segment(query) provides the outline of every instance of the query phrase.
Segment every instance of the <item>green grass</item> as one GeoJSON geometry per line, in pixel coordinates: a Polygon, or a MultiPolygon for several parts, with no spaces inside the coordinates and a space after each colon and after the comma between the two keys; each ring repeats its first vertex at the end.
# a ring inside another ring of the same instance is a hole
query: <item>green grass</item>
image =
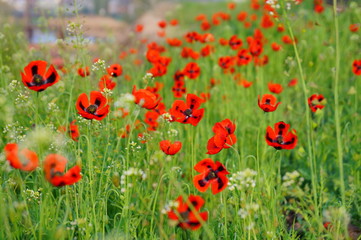
{"type": "MultiPolygon", "coordinates": [[[[193,18],[200,13],[208,15],[221,11],[231,13],[232,19],[210,29],[215,38],[216,51],[212,56],[195,61],[201,66],[201,76],[195,80],[185,80],[188,93],[211,92],[211,99],[202,105],[206,113],[197,127],[187,124],[162,122],[156,132],[148,132],[145,145],[139,141],[138,134],[147,131],[144,123],[140,129],[133,129],[127,139],[119,137],[127,124],[133,124],[136,119],[143,121],[146,110],[132,103],[127,118],[117,117],[115,102],[125,93],[131,93],[132,87],[146,88],[143,77],[151,66],[144,57],[144,48],[135,36],[133,41],[140,53],[120,60],[117,55],[130,47],[98,43],[96,49],[83,46],[71,49],[82,41],[82,33],[75,34],[75,43],[57,45],[56,52],[64,59],[66,74],[61,73],[61,81],[38,95],[22,86],[20,73],[30,61],[40,59],[51,62],[53,46],[46,45],[29,50],[22,34],[9,24],[1,27],[0,76],[1,81],[0,108],[0,146],[4,147],[6,143],[15,142],[36,152],[41,162],[49,153],[57,153],[67,157],[69,168],[79,163],[82,168],[82,180],[71,186],[56,188],[46,181],[41,167],[29,173],[10,168],[3,153],[0,160],[0,239],[229,239],[299,239],[298,233],[302,231],[303,239],[343,239],[345,217],[354,225],[361,226],[361,203],[360,94],[360,76],[353,75],[351,68],[353,60],[361,58],[360,32],[352,34],[348,28],[351,23],[360,23],[360,6],[346,9],[338,15],[340,49],[336,49],[336,34],[332,7],[327,6],[323,14],[314,14],[311,4],[294,6],[287,12],[288,20],[282,11],[280,21],[290,28],[279,34],[275,28],[261,30],[268,41],[262,53],[269,56],[269,63],[261,68],[251,64],[236,68],[236,72],[254,84],[247,89],[237,85],[230,74],[224,74],[218,63],[218,57],[236,54],[230,48],[219,46],[217,39],[221,37],[229,39],[235,33],[243,40],[243,46],[247,46],[246,37],[252,35],[255,25],[247,29],[235,19],[240,10],[261,15],[246,4],[238,5],[235,10],[228,10],[225,3],[198,3],[184,2],[172,17],[179,19],[181,24],[176,32],[181,36],[190,30],[200,30],[193,18]],[[75,103],[79,95],[98,89],[98,82],[105,70],[93,71],[89,78],[81,78],[76,72],[78,65],[91,66],[93,57],[104,59],[107,65],[118,63],[124,67],[123,75],[115,79],[117,86],[113,91],[110,114],[101,122],[85,120],[77,114],[75,103]],[[256,175],[246,175],[254,187],[236,181],[237,189],[228,188],[214,196],[210,190],[202,194],[194,187],[192,179],[197,173],[193,168],[196,163],[207,157],[223,163],[231,174],[249,174],[248,168],[256,171],[256,175]],[[162,212],[166,205],[181,195],[185,197],[190,194],[200,195],[206,202],[201,211],[208,211],[208,221],[197,231],[184,230],[169,224],[167,215],[162,212]],[[236,123],[237,144],[212,156],[206,155],[207,140],[213,136],[212,126],[227,117],[236,123]],[[277,151],[265,143],[266,127],[283,120],[297,131],[298,143],[295,149],[277,151]],[[265,114],[257,105],[257,96],[268,93],[267,83],[271,81],[282,84],[285,90],[276,97],[282,103],[275,112],[265,114]],[[159,150],[159,142],[165,139],[182,141],[184,147],[175,156],[167,156],[159,150]],[[304,100],[315,93],[323,94],[328,102],[322,111],[312,114],[304,100]],[[58,127],[67,125],[76,118],[81,135],[77,143],[58,131],[58,127]],[[286,222],[291,210],[297,213],[301,228],[287,229],[286,222]],[[298,41],[296,48],[282,43],[281,39],[291,29],[298,41]],[[335,82],[336,51],[339,51],[339,80],[335,82]],[[138,174],[126,176],[125,172],[131,168],[140,169],[146,178],[138,174]],[[272,42],[281,43],[284,49],[274,53],[270,46],[272,42]],[[332,228],[328,230],[323,227],[327,214],[331,216],[332,228]],[[220,84],[209,90],[210,78],[221,80],[220,84]],[[296,87],[286,87],[291,78],[299,78],[296,87]],[[293,184],[286,178],[295,170],[300,176],[293,174],[293,184]],[[144,60],[142,65],[136,66],[132,63],[138,58],[144,60]],[[344,177],[340,179],[340,163],[342,163],[344,177]],[[124,75],[131,75],[131,81],[126,81],[124,75]],[[301,68],[304,75],[304,86],[300,72],[301,68]],[[300,56],[297,60],[295,49],[300,56]]],[[[168,48],[164,55],[173,57],[167,75],[155,79],[165,85],[160,93],[168,110],[175,99],[171,91],[173,74],[192,60],[180,58],[181,48],[168,48]]],[[[198,50],[204,45],[196,43],[190,47],[198,50]]]]}

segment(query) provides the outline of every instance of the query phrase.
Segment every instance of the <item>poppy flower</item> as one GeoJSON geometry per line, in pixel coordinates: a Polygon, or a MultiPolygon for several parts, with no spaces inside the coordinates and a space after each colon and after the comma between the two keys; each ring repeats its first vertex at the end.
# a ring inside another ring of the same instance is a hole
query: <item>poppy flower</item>
{"type": "Polygon", "coordinates": [[[159,143],[160,147],[160,148],[165,154],[170,155],[174,155],[179,152],[182,147],[182,143],[180,141],[176,141],[173,143],[172,143],[168,140],[163,140],[159,143]]]}
{"type": "Polygon", "coordinates": [[[242,65],[246,65],[249,64],[252,59],[252,56],[247,49],[244,49],[240,50],[237,54],[237,59],[236,57],[237,63],[238,66],[242,65]]]}
{"type": "Polygon", "coordinates": [[[192,43],[196,41],[198,41],[200,34],[196,32],[188,32],[184,37],[187,42],[192,43]]]}
{"type": "Polygon", "coordinates": [[[136,90],[136,86],[134,84],[133,88],[132,93],[135,98],[134,102],[143,108],[150,110],[156,108],[159,103],[161,99],[157,99],[156,95],[150,91],[145,89],[142,89],[136,90]]]}
{"type": "Polygon", "coordinates": [[[103,92],[105,88],[110,89],[108,90],[113,90],[115,88],[116,84],[116,82],[113,82],[110,76],[109,78],[109,75],[104,75],[100,80],[98,84],[99,88],[100,91],[103,92]]]}
{"type": "Polygon", "coordinates": [[[206,158],[197,163],[194,167],[195,170],[201,174],[197,175],[193,178],[193,182],[196,188],[201,192],[205,192],[211,184],[212,192],[214,195],[222,191],[226,188],[228,183],[228,179],[226,175],[229,174],[224,165],[216,160],[215,164],[212,159],[206,158]]]}
{"type": "Polygon", "coordinates": [[[14,143],[9,143],[4,147],[5,155],[5,156],[11,167],[25,171],[32,171],[36,169],[38,165],[38,158],[36,153],[25,148],[20,151],[19,150],[18,145],[14,143]]]}
{"type": "Polygon", "coordinates": [[[175,47],[180,46],[182,45],[182,41],[176,38],[170,39],[172,38],[167,38],[167,42],[170,46],[174,46],[175,47]]]}
{"type": "Polygon", "coordinates": [[[90,75],[90,70],[88,66],[87,66],[83,68],[78,68],[77,73],[78,71],[78,75],[82,77],[86,77],[90,75]]]}
{"type": "Polygon", "coordinates": [[[292,87],[296,85],[297,85],[298,81],[298,79],[296,78],[292,79],[291,79],[288,84],[288,87],[292,87]]]}
{"type": "Polygon", "coordinates": [[[319,109],[323,109],[324,107],[323,103],[325,98],[324,97],[322,94],[313,94],[312,96],[308,98],[308,104],[312,112],[316,112],[318,108],[319,109]]]}
{"type": "Polygon", "coordinates": [[[245,20],[247,18],[248,14],[247,12],[243,11],[241,11],[237,16],[237,20],[241,22],[245,20]]]}
{"type": "Polygon", "coordinates": [[[275,124],[273,129],[269,126],[267,127],[266,134],[265,138],[268,145],[273,147],[278,150],[283,149],[287,149],[289,150],[294,148],[297,144],[298,139],[296,135],[295,136],[296,132],[293,128],[289,133],[288,131],[290,127],[290,125],[285,123],[281,121],[275,124]]]}
{"type": "Polygon", "coordinates": [[[281,45],[278,44],[274,42],[271,44],[272,49],[275,51],[279,51],[281,49],[281,45]]]}
{"type": "Polygon", "coordinates": [[[159,82],[155,82],[155,86],[151,87],[153,86],[147,86],[146,89],[147,90],[155,94],[155,95],[157,99],[161,97],[160,96],[159,91],[163,88],[164,84],[159,82]]]}
{"type": "Polygon", "coordinates": [[[184,47],[181,52],[181,56],[184,58],[190,58],[195,59],[195,60],[199,58],[199,53],[198,53],[191,48],[187,47],[184,47]]]}
{"type": "Polygon", "coordinates": [[[59,81],[60,77],[57,72],[53,65],[50,65],[49,69],[46,71],[47,63],[46,61],[38,60],[37,61],[33,61],[28,64],[24,69],[24,72],[21,72],[22,80],[23,84],[30,89],[39,92],[43,91],[47,88],[53,85],[59,81]]]}
{"type": "Polygon", "coordinates": [[[235,60],[235,58],[230,56],[223,56],[225,57],[220,57],[218,61],[218,65],[223,69],[227,69],[231,68],[234,64],[235,60]]]}
{"type": "Polygon", "coordinates": [[[357,32],[359,29],[359,24],[350,24],[349,27],[350,31],[353,32],[357,32]]]}
{"type": "Polygon", "coordinates": [[[193,62],[189,62],[191,63],[188,63],[185,67],[183,71],[184,75],[190,78],[191,79],[196,79],[200,74],[201,70],[197,63],[193,62]]]}
{"type": "Polygon", "coordinates": [[[202,22],[201,25],[201,29],[204,31],[209,31],[207,30],[211,29],[212,25],[206,20],[202,22]]]}
{"type": "Polygon", "coordinates": [[[159,124],[158,121],[159,116],[160,116],[157,112],[153,111],[147,111],[145,115],[145,120],[143,121],[149,125],[148,130],[151,131],[155,131],[159,124]]]}
{"type": "Polygon", "coordinates": [[[173,26],[177,26],[179,22],[178,21],[177,19],[173,19],[169,21],[169,24],[173,26]]]}
{"type": "Polygon", "coordinates": [[[354,74],[357,75],[361,75],[361,59],[359,60],[354,60],[352,67],[353,67],[352,69],[354,74]]]}
{"type": "Polygon", "coordinates": [[[269,92],[270,91],[274,93],[277,94],[281,93],[283,89],[281,84],[273,83],[272,82],[268,83],[269,92]]]}
{"type": "Polygon", "coordinates": [[[212,130],[215,134],[213,137],[208,140],[207,147],[207,154],[213,155],[218,153],[224,148],[229,148],[237,142],[237,139],[234,133],[236,128],[235,124],[231,121],[229,119],[225,119],[220,122],[217,123],[213,126],[212,130]]]}
{"type": "Polygon", "coordinates": [[[183,83],[184,79],[184,75],[183,71],[177,70],[174,75],[173,78],[175,82],[182,81],[183,83]]]}
{"type": "Polygon", "coordinates": [[[78,111],[79,114],[83,117],[87,119],[95,119],[100,121],[101,120],[106,117],[109,112],[109,105],[107,105],[107,99],[100,92],[96,91],[92,91],[90,94],[90,103],[87,96],[85,93],[80,94],[76,103],[76,107],[78,111]]]}
{"type": "Polygon", "coordinates": [[[278,106],[281,102],[275,103],[277,102],[277,98],[274,96],[270,94],[264,94],[262,97],[261,102],[260,100],[260,96],[258,96],[258,106],[265,112],[272,112],[276,110],[278,106]]]}
{"type": "Polygon", "coordinates": [[[240,83],[239,81],[240,85],[241,85],[245,88],[248,88],[252,86],[253,82],[249,81],[245,80],[247,79],[242,79],[241,81],[240,79],[240,83]]]}
{"type": "Polygon", "coordinates": [[[227,5],[228,9],[232,10],[236,7],[236,3],[232,2],[229,2],[227,5]]]}
{"type": "MultiPolygon", "coordinates": [[[[80,134],[79,135],[79,130],[77,125],[75,125],[76,120],[73,120],[69,125],[69,130],[68,132],[70,136],[74,141],[78,141],[80,134]]],[[[63,133],[67,132],[65,126],[60,126],[58,130],[63,133]]]]}
{"type": "Polygon", "coordinates": [[[213,51],[214,53],[214,47],[210,45],[206,45],[206,46],[202,48],[200,52],[202,57],[204,57],[209,56],[213,51]]]}
{"type": "Polygon", "coordinates": [[[177,81],[172,88],[172,92],[173,92],[175,98],[180,98],[186,93],[186,89],[184,85],[185,85],[183,81],[177,81]]]}
{"type": "Polygon", "coordinates": [[[121,75],[122,73],[122,66],[118,64],[113,64],[107,68],[107,71],[109,75],[113,77],[117,77],[121,75]]]}
{"type": "Polygon", "coordinates": [[[200,92],[200,97],[203,101],[204,102],[208,101],[210,99],[211,95],[210,93],[206,93],[202,92],[201,94],[200,92]]]}
{"type": "Polygon", "coordinates": [[[147,71],[153,75],[153,77],[159,77],[165,75],[167,72],[167,67],[166,67],[161,64],[155,63],[157,64],[154,64],[152,68],[147,71]]]}
{"type": "Polygon", "coordinates": [[[224,46],[228,45],[229,41],[227,39],[221,38],[219,40],[219,44],[223,46],[224,46]]]}
{"type": "Polygon", "coordinates": [[[279,23],[277,27],[277,31],[280,32],[281,32],[285,31],[285,28],[283,24],[279,23]]]}
{"type": "Polygon", "coordinates": [[[263,15],[262,19],[261,20],[261,24],[262,28],[269,28],[273,26],[274,24],[270,16],[268,15],[263,15]]]}
{"type": "Polygon", "coordinates": [[[286,44],[290,44],[297,43],[298,39],[297,41],[297,37],[296,39],[295,37],[293,41],[292,38],[290,37],[291,36],[285,35],[282,37],[282,41],[286,44]]]}
{"type": "Polygon", "coordinates": [[[169,111],[175,121],[186,124],[192,124],[193,126],[197,126],[197,125],[202,118],[204,114],[204,109],[198,109],[203,102],[203,100],[197,96],[193,94],[187,94],[186,102],[185,102],[181,100],[175,100],[173,104],[171,109],[169,111]]]}
{"type": "Polygon", "coordinates": [[[53,185],[57,187],[59,187],[67,185],[71,185],[79,181],[82,177],[80,174],[81,168],[77,165],[75,166],[70,169],[65,173],[64,173],[67,162],[66,158],[60,155],[56,154],[49,154],[46,158],[44,162],[44,170],[46,179],[53,185]]]}
{"type": "Polygon", "coordinates": [[[135,27],[135,31],[139,33],[143,31],[144,27],[142,24],[137,24],[135,27]]]}
{"type": "Polygon", "coordinates": [[[228,43],[231,48],[231,49],[236,50],[240,48],[241,46],[242,48],[242,44],[243,44],[241,39],[240,39],[235,35],[233,35],[229,40],[229,42],[228,43]]]}
{"type": "Polygon", "coordinates": [[[160,28],[165,28],[167,24],[166,23],[165,21],[160,21],[159,20],[158,25],[160,28]]]}
{"type": "Polygon", "coordinates": [[[208,217],[208,212],[199,212],[201,208],[205,202],[202,197],[194,195],[190,195],[187,200],[188,201],[183,202],[182,196],[179,196],[176,201],[177,203],[177,209],[168,211],[168,218],[178,226],[184,229],[196,230],[200,228],[203,222],[207,221],[208,217]]]}
{"type": "Polygon", "coordinates": [[[249,52],[250,52],[252,56],[257,57],[261,55],[263,51],[263,46],[260,40],[254,39],[249,38],[250,42],[249,40],[249,52]]]}

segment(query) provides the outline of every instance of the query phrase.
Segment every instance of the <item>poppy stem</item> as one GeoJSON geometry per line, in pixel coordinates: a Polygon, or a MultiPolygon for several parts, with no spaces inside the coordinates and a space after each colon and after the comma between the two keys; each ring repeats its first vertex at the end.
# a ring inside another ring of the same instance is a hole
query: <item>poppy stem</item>
{"type": "MultiPolygon", "coordinates": [[[[337,0],[333,0],[333,8],[335,39],[335,71],[334,76],[335,80],[334,85],[334,89],[335,111],[335,122],[336,132],[337,144],[338,160],[340,179],[340,186],[341,194],[342,206],[345,207],[345,185],[344,180],[343,157],[343,152],[341,140],[340,114],[338,89],[339,83],[340,56],[339,33],[339,27],[337,9],[337,0]]],[[[347,231],[346,222],[343,227],[346,233],[347,231]]]]}
{"type": "Polygon", "coordinates": [[[295,39],[292,27],[288,18],[287,9],[286,11],[284,0],[280,1],[282,10],[285,17],[285,21],[291,38],[298,67],[301,80],[301,83],[304,96],[304,105],[306,109],[306,113],[307,133],[307,141],[308,159],[311,173],[311,177],[314,206],[315,206],[315,214],[318,219],[320,217],[318,205],[318,198],[317,181],[317,177],[315,173],[316,164],[314,161],[313,155],[311,126],[311,122],[310,115],[308,111],[308,100],[306,83],[303,70],[301,61],[295,39]]]}

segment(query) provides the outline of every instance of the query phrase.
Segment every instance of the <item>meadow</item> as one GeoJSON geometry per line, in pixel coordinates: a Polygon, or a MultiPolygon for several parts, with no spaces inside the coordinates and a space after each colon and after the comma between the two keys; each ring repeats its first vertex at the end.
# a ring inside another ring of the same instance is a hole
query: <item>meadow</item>
{"type": "MultiPolygon", "coordinates": [[[[9,22],[0,26],[0,108],[2,113],[0,117],[0,239],[361,239],[361,126],[360,122],[361,56],[361,4],[356,1],[333,1],[333,5],[321,0],[250,0],[242,2],[219,2],[205,3],[183,2],[154,27],[154,36],[145,38],[142,32],[148,25],[134,24],[127,45],[110,41],[88,42],[81,23],[69,22],[65,29],[66,37],[53,44],[29,44],[18,26],[9,22]]],[[[72,16],[81,19],[76,9],[72,16]]]]}

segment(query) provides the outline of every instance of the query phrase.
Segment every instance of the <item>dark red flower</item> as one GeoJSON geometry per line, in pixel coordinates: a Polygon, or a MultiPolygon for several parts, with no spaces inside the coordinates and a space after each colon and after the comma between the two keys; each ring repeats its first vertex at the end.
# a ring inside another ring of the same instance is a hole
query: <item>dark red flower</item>
{"type": "Polygon", "coordinates": [[[237,139],[234,133],[236,127],[234,123],[228,119],[225,119],[220,122],[217,123],[213,126],[212,130],[215,134],[213,137],[208,140],[207,147],[207,154],[213,155],[219,153],[222,149],[227,148],[225,149],[229,148],[237,142],[237,139]]]}
{"type": "Polygon", "coordinates": [[[214,163],[212,159],[206,158],[197,163],[194,167],[195,170],[201,174],[197,175],[193,178],[193,182],[196,188],[201,192],[205,192],[211,184],[212,192],[214,195],[222,191],[226,188],[228,183],[228,178],[225,176],[230,173],[228,172],[223,164],[217,161],[214,163]]]}
{"type": "Polygon", "coordinates": [[[106,117],[109,112],[109,106],[107,103],[107,99],[100,92],[96,91],[92,91],[90,94],[90,103],[87,96],[85,93],[80,94],[76,103],[76,107],[78,111],[79,114],[83,117],[87,119],[92,119],[101,120],[106,117]]]}
{"type": "Polygon", "coordinates": [[[193,94],[188,94],[185,102],[181,100],[175,100],[169,112],[171,114],[175,121],[186,124],[192,124],[193,126],[197,126],[197,125],[202,118],[204,114],[204,109],[198,109],[203,102],[203,100],[197,96],[193,94]]]}
{"type": "Polygon", "coordinates": [[[7,160],[10,164],[10,166],[16,169],[19,169],[23,171],[32,171],[36,169],[38,165],[38,158],[36,153],[25,148],[20,151],[19,152],[18,145],[14,143],[9,143],[4,147],[5,155],[5,156],[7,160]]]}
{"type": "Polygon", "coordinates": [[[182,143],[180,141],[176,141],[173,143],[172,143],[168,140],[164,140],[159,143],[160,147],[160,148],[165,154],[170,155],[174,155],[179,152],[182,147],[182,143]]]}
{"type": "Polygon", "coordinates": [[[272,49],[275,51],[279,51],[281,49],[281,45],[280,45],[275,42],[274,41],[271,45],[272,49]]]}
{"type": "Polygon", "coordinates": [[[166,23],[165,21],[160,21],[159,20],[158,25],[160,28],[165,28],[167,24],[166,23]]]}
{"type": "Polygon", "coordinates": [[[184,81],[176,81],[173,87],[172,86],[172,91],[174,95],[174,97],[179,98],[183,97],[183,96],[186,92],[185,84],[184,81]]]}
{"type": "Polygon", "coordinates": [[[49,154],[46,158],[44,162],[44,170],[46,179],[53,185],[57,187],[59,187],[67,185],[71,185],[79,181],[82,177],[80,174],[81,168],[77,165],[75,166],[70,169],[65,173],[64,173],[67,162],[66,158],[60,155],[56,154],[49,154]]]}
{"type": "Polygon", "coordinates": [[[296,85],[297,85],[298,81],[298,79],[296,78],[292,79],[291,79],[288,84],[288,87],[292,87],[296,85]]]}
{"type": "Polygon", "coordinates": [[[323,109],[324,107],[323,102],[325,99],[323,95],[321,94],[313,94],[312,96],[308,98],[308,104],[312,112],[316,112],[318,108],[319,109],[323,109]]]}
{"type": "Polygon", "coordinates": [[[359,29],[359,24],[350,24],[349,27],[350,31],[353,32],[357,32],[359,29]]]}
{"type": "Polygon", "coordinates": [[[107,68],[107,71],[109,75],[113,77],[117,77],[122,75],[122,66],[118,64],[112,64],[111,66],[107,68]]]}
{"type": "Polygon", "coordinates": [[[268,82],[268,87],[270,91],[277,94],[281,93],[283,89],[281,84],[274,83],[270,82],[269,84],[268,82]]]}
{"type": "Polygon", "coordinates": [[[237,59],[236,57],[237,63],[238,66],[242,65],[246,65],[250,63],[252,59],[252,56],[247,49],[244,49],[240,50],[237,54],[237,59]]]}
{"type": "Polygon", "coordinates": [[[191,79],[195,79],[200,75],[201,71],[201,70],[197,63],[193,62],[189,62],[191,63],[188,63],[185,67],[183,71],[184,75],[185,75],[191,79]]]}
{"type": "Polygon", "coordinates": [[[352,69],[354,74],[357,75],[361,75],[361,59],[359,60],[354,60],[354,61],[352,65],[352,69]]]}
{"type": "Polygon", "coordinates": [[[196,230],[200,228],[203,222],[207,221],[208,217],[208,212],[199,212],[201,208],[205,203],[202,197],[194,195],[190,195],[185,203],[182,197],[183,196],[179,196],[176,201],[178,202],[178,206],[176,210],[172,210],[168,211],[168,218],[172,221],[174,221],[176,225],[184,229],[196,230]]]}
{"type": "Polygon", "coordinates": [[[78,75],[82,77],[86,77],[90,75],[90,70],[88,66],[82,68],[78,68],[77,73],[78,71],[78,75]]]}
{"type": "Polygon", "coordinates": [[[264,94],[262,97],[261,102],[260,100],[260,96],[258,96],[258,106],[265,112],[272,112],[276,110],[278,106],[281,102],[275,103],[277,102],[277,98],[271,94],[264,94]]]}
{"type": "Polygon", "coordinates": [[[234,64],[235,60],[235,58],[231,56],[222,56],[224,57],[220,57],[218,61],[218,65],[223,69],[227,69],[231,68],[234,64]]]}
{"type": "Polygon", "coordinates": [[[106,88],[110,90],[113,90],[115,88],[116,84],[116,82],[113,82],[111,78],[111,77],[108,76],[110,75],[104,75],[100,80],[98,84],[99,88],[99,89],[102,93],[104,90],[104,88],[106,88]]]}
{"type": "Polygon", "coordinates": [[[240,48],[241,46],[242,48],[242,40],[240,39],[235,35],[233,35],[229,40],[229,42],[228,43],[231,48],[231,49],[236,50],[240,48]]]}
{"type": "Polygon", "coordinates": [[[135,31],[138,32],[142,32],[144,28],[145,27],[141,24],[137,24],[135,27],[135,31]]]}
{"type": "Polygon", "coordinates": [[[43,91],[47,88],[53,85],[59,81],[60,77],[57,72],[53,65],[50,65],[49,69],[46,71],[47,63],[46,61],[38,60],[37,61],[33,61],[28,64],[24,69],[24,72],[21,72],[22,80],[23,84],[30,89],[39,92],[43,91]]]}
{"type": "Polygon", "coordinates": [[[266,134],[265,138],[268,145],[273,147],[278,150],[283,149],[287,149],[289,150],[294,148],[297,144],[298,139],[296,135],[295,136],[296,132],[293,128],[289,133],[288,131],[290,127],[290,125],[283,122],[279,122],[275,124],[275,125],[273,130],[270,126],[267,127],[266,134]]]}
{"type": "Polygon", "coordinates": [[[156,95],[150,91],[145,89],[136,90],[136,86],[134,84],[132,93],[135,98],[135,103],[142,107],[147,109],[150,110],[156,108],[160,101],[161,101],[160,97],[158,100],[156,95]]]}

